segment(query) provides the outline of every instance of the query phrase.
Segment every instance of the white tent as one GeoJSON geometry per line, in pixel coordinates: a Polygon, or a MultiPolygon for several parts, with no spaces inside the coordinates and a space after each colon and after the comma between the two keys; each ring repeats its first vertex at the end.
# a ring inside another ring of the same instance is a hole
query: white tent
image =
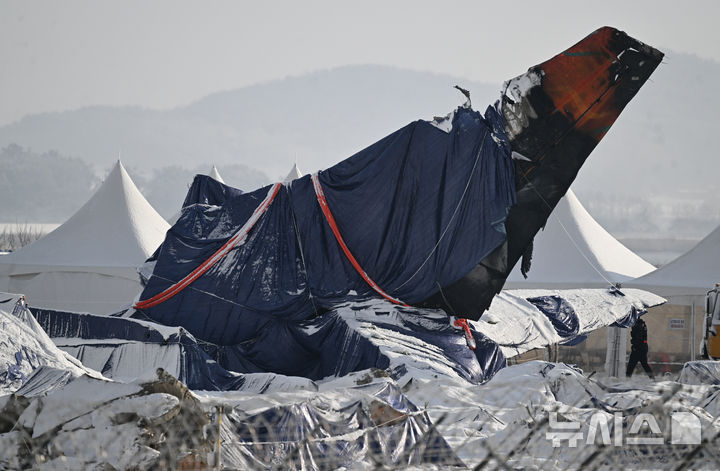
{"type": "Polygon", "coordinates": [[[655,267],[638,256],[623,245],[597,223],[581,204],[572,191],[568,190],[567,194],[561,199],[548,220],[546,227],[535,236],[532,264],[526,280],[520,272],[520,262],[516,265],[507,280],[505,288],[602,288],[618,282],[623,283],[653,271],[655,267]]]}
{"type": "Polygon", "coordinates": [[[720,282],[720,225],[689,251],[676,259],[653,272],[627,283],[627,285],[647,290],[664,297],[669,298],[670,304],[688,305],[701,303],[707,291],[714,287],[715,282],[720,282]]]}
{"type": "Polygon", "coordinates": [[[0,291],[26,294],[30,306],[62,310],[80,311],[104,314],[115,312],[131,302],[141,289],[136,269],[161,243],[169,226],[144,198],[119,161],[88,202],[62,225],[47,235],[20,250],[0,258],[0,291]]]}
{"type": "Polygon", "coordinates": [[[219,182],[225,184],[225,182],[220,175],[216,166],[214,164],[211,169],[209,173],[208,171],[208,176],[209,176],[219,182]]]}
{"type": "Polygon", "coordinates": [[[291,182],[296,179],[301,178],[303,175],[298,168],[296,163],[295,163],[290,171],[283,181],[286,184],[291,182]]]}

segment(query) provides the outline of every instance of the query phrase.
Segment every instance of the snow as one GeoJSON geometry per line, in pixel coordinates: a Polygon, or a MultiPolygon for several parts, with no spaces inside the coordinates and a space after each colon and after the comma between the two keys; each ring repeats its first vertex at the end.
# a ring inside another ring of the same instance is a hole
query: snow
{"type": "Polygon", "coordinates": [[[696,385],[709,384],[720,385],[720,362],[709,360],[700,360],[685,363],[680,373],[678,382],[690,385],[696,385]]]}
{"type": "Polygon", "coordinates": [[[510,112],[505,114],[507,135],[511,140],[521,132],[524,128],[528,126],[529,118],[537,118],[537,114],[532,108],[528,100],[524,100],[532,88],[541,85],[543,72],[544,71],[530,70],[528,72],[511,80],[507,81],[504,85],[504,94],[507,100],[505,107],[510,112]]]}
{"type": "MultiPolygon", "coordinates": [[[[301,459],[323,459],[319,465],[372,467],[373,459],[396,463],[408,453],[418,460],[424,459],[416,443],[432,443],[448,467],[458,459],[472,469],[492,454],[509,460],[509,468],[576,466],[599,449],[595,443],[576,448],[552,446],[548,417],[557,412],[566,420],[577,420],[584,438],[592,432],[591,421],[599,418],[613,425],[617,413],[627,417],[623,430],[628,434],[630,421],[644,410],[653,413],[661,427],[673,422],[673,437],[691,442],[698,432],[706,438],[720,433],[720,392],[716,385],[700,384],[702,380],[688,372],[699,369],[689,364],[680,380],[590,378],[571,366],[537,361],[506,367],[481,386],[464,379],[439,347],[408,334],[409,330],[396,331],[383,325],[401,327],[408,312],[381,299],[344,304],[334,311],[353,333],[361,334],[391,360],[387,370],[369,369],[315,382],[265,373],[246,375],[243,390],[230,392],[184,391],[155,370],[158,366],[180,375],[178,345],[148,345],[138,341],[57,339],[62,348],[83,358],[84,363],[105,370],[110,364],[116,381],[110,381],[68,359],[48,338],[17,295],[8,299],[0,313],[4,336],[0,348],[3,361],[12,363],[20,345],[30,352],[19,365],[26,381],[14,382],[0,391],[0,412],[18,410],[15,430],[0,431],[0,468],[23,468],[21,449],[43,450],[44,461],[35,463],[37,469],[80,469],[84,468],[147,469],[167,458],[167,448],[180,460],[181,450],[190,450],[202,463],[213,463],[215,425],[198,430],[196,423],[220,424],[223,465],[238,468],[255,465],[274,456],[284,464],[301,436],[308,440],[301,459]],[[10,392],[24,393],[28,402],[24,404],[10,392]],[[165,446],[152,437],[163,435],[169,437],[165,446]],[[248,442],[248,429],[260,435],[248,442]],[[372,459],[368,450],[379,452],[372,459]]],[[[556,294],[568,301],[578,316],[580,334],[624,318],[633,307],[639,309],[662,302],[662,298],[639,290],[623,289],[624,297],[601,289],[553,290],[508,290],[497,297],[483,319],[470,325],[489,337],[515,345],[502,347],[508,356],[561,340],[549,320],[526,298],[556,294]]],[[[626,449],[611,456],[620,464],[637,466],[652,459],[626,449]]],[[[416,321],[430,325],[448,322],[443,311],[425,309],[416,321]]],[[[163,335],[182,334],[181,327],[168,328],[163,335]]],[[[466,349],[461,331],[457,333],[457,347],[466,349]]]]}
{"type": "Polygon", "coordinates": [[[432,125],[445,132],[446,133],[450,133],[452,130],[452,124],[454,119],[455,111],[455,110],[443,117],[436,117],[429,123],[432,125]]]}
{"type": "MultiPolygon", "coordinates": [[[[130,384],[113,383],[83,376],[47,395],[34,398],[19,416],[16,426],[21,433],[19,438],[17,433],[0,434],[0,464],[13,465],[18,468],[19,447],[38,447],[42,450],[34,450],[37,469],[105,469],[102,464],[110,465],[114,469],[146,469],[157,463],[161,453],[156,447],[151,447],[153,424],[171,420],[194,398],[187,396],[181,400],[176,394],[156,391],[163,387],[150,387],[141,381],[130,384]]],[[[157,382],[157,377],[150,380],[157,382]]]]}
{"type": "MultiPolygon", "coordinates": [[[[457,371],[452,367],[457,365],[444,355],[441,349],[416,337],[387,329],[379,329],[377,325],[378,319],[375,312],[389,310],[387,316],[382,316],[382,322],[387,324],[402,325],[401,321],[397,319],[397,314],[395,306],[385,301],[374,300],[368,302],[364,309],[357,311],[357,305],[351,302],[347,307],[337,309],[338,315],[344,319],[350,329],[369,339],[375,346],[379,347],[380,352],[391,360],[389,370],[403,365],[413,375],[423,377],[440,375],[452,378],[459,378],[457,371]]],[[[444,313],[437,311],[424,310],[423,315],[430,316],[434,315],[444,321],[447,317],[444,313]]],[[[458,344],[464,343],[462,336],[458,335],[458,344]]]]}
{"type": "Polygon", "coordinates": [[[73,358],[58,349],[36,321],[28,309],[22,296],[0,293],[0,300],[5,300],[0,305],[0,395],[15,392],[31,377],[34,370],[44,366],[67,372],[74,377],[86,374],[101,378],[100,374],[85,367],[73,358]]]}
{"type": "Polygon", "coordinates": [[[34,410],[27,409],[20,418],[20,422],[27,428],[32,425],[34,439],[35,438],[67,422],[75,421],[76,426],[79,419],[90,420],[110,411],[100,409],[103,405],[112,403],[116,399],[138,393],[142,388],[137,384],[113,383],[110,388],[107,382],[85,376],[81,376],[74,381],[46,396],[37,398],[33,403],[38,405],[34,410]],[[41,410],[37,415],[35,410],[41,410]]]}
{"type": "MultiPolygon", "coordinates": [[[[576,448],[552,446],[548,417],[557,411],[565,420],[577,420],[584,438],[592,432],[591,421],[600,418],[613,425],[616,412],[627,418],[622,427],[627,435],[631,420],[644,411],[652,412],[662,428],[673,422],[672,436],[692,442],[699,429],[705,439],[720,432],[720,392],[717,385],[698,384],[697,377],[655,382],[641,376],[627,380],[591,377],[568,365],[535,361],[503,368],[489,381],[478,386],[462,378],[436,347],[411,336],[374,326],[379,309],[385,324],[402,323],[398,313],[385,301],[369,300],[360,308],[351,302],[336,311],[353,331],[365,333],[392,362],[388,370],[404,371],[391,376],[385,370],[369,369],[315,382],[266,374],[247,375],[247,389],[231,392],[183,392],[159,381],[159,374],[146,368],[139,378],[125,382],[110,382],[66,363],[34,369],[34,374],[53,383],[63,373],[72,372],[38,394],[32,395],[17,419],[17,429],[0,432],[0,468],[21,468],[19,448],[30,445],[47,451],[45,461],[37,463],[36,469],[127,468],[148,469],[165,456],[151,439],[158,423],[175,428],[177,434],[207,443],[192,450],[206,463],[212,463],[213,435],[190,431],[200,410],[208,424],[221,423],[223,465],[242,468],[276,455],[286,460],[298,433],[310,438],[306,451],[326,465],[341,466],[343,458],[332,454],[343,448],[357,466],[373,466],[366,448],[355,447],[365,440],[399,440],[398,454],[379,444],[379,457],[386,462],[396,459],[430,434],[437,433],[432,445],[443,450],[443,460],[459,459],[471,469],[493,454],[507,460],[511,469],[549,466],[553,469],[575,468],[599,448],[594,443],[576,448]],[[248,444],[247,427],[263,436],[248,444]]],[[[472,323],[475,329],[484,324],[490,334],[517,336],[529,329],[538,343],[558,341],[547,319],[529,313],[536,309],[525,298],[548,294],[548,290],[522,290],[502,293],[480,323],[472,323]],[[525,317],[527,322],[518,324],[513,332],[513,323],[525,317]]],[[[623,318],[631,305],[637,307],[662,301],[659,297],[636,290],[624,290],[625,296],[612,295],[604,290],[571,290],[558,292],[576,308],[581,332],[623,318]]],[[[23,315],[7,318],[6,326],[20,325],[25,332],[24,343],[35,337],[47,355],[63,358],[26,310],[23,315]]],[[[611,455],[618,465],[654,464],[655,456],[644,457],[626,448],[611,455]]],[[[0,394],[0,413],[18,401],[4,390],[0,394]]],[[[445,316],[441,311],[422,310],[434,322],[445,316]]],[[[163,362],[149,357],[137,363],[163,362]]],[[[191,443],[172,450],[190,449],[191,443]]]]}
{"type": "Polygon", "coordinates": [[[477,321],[469,322],[475,329],[497,343],[501,348],[507,359],[530,350],[566,341],[557,332],[548,318],[532,304],[526,298],[554,295],[562,296],[574,309],[580,322],[578,336],[611,324],[626,317],[633,307],[640,310],[664,303],[664,299],[645,291],[634,289],[621,289],[624,296],[614,295],[603,289],[578,289],[560,290],[527,289],[523,290],[505,290],[495,297],[488,311],[477,321]]]}

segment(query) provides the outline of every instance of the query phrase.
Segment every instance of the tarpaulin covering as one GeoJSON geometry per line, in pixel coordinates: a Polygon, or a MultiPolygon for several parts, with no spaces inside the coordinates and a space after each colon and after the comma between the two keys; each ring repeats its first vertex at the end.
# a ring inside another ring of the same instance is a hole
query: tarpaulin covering
{"type": "Polygon", "coordinates": [[[627,328],[631,328],[639,318],[643,315],[647,313],[647,309],[639,309],[633,306],[628,315],[623,318],[616,321],[610,326],[616,327],[627,328]]]}
{"type": "Polygon", "coordinates": [[[559,296],[555,295],[545,296],[529,298],[527,300],[538,308],[541,312],[547,316],[550,320],[556,331],[561,337],[566,338],[575,336],[578,332],[579,328],[579,319],[574,309],[566,300],[559,296]]]}
{"type": "MultiPolygon", "coordinates": [[[[399,304],[439,308],[459,317],[477,320],[500,290],[513,265],[526,252],[534,236],[571,183],[586,158],[662,59],[663,54],[612,28],[601,28],[573,47],[508,82],[499,103],[482,114],[463,106],[443,120],[416,121],[329,169],[282,186],[276,184],[244,195],[202,175],[195,178],[182,214],[157,252],[155,268],[138,302],[137,316],[169,325],[182,325],[199,339],[240,353],[228,354],[247,367],[283,364],[274,345],[286,340],[301,358],[309,336],[300,332],[299,324],[316,318],[341,303],[376,294],[399,304]]],[[[553,320],[560,335],[569,339],[579,332],[571,317],[560,311],[553,320]]],[[[322,354],[338,350],[327,343],[322,354]]]]}
{"type": "Polygon", "coordinates": [[[348,303],[315,319],[300,323],[273,323],[258,333],[256,338],[243,344],[218,348],[217,358],[226,368],[236,371],[268,371],[317,379],[333,376],[343,376],[351,372],[372,368],[398,371],[401,376],[408,368],[433,369],[439,374],[462,378],[476,383],[486,381],[507,364],[497,344],[478,332],[472,331],[477,346],[474,351],[467,347],[462,331],[449,325],[447,316],[441,311],[398,307],[386,301],[370,300],[365,302],[348,303]]]}
{"type": "Polygon", "coordinates": [[[691,361],[685,363],[680,373],[678,381],[679,383],[695,385],[705,384],[720,385],[720,362],[712,360],[702,360],[700,361],[691,361]]]}
{"type": "Polygon", "coordinates": [[[433,367],[438,373],[475,382],[484,382],[506,365],[505,358],[497,345],[480,333],[473,331],[477,347],[474,351],[467,348],[462,331],[451,327],[442,311],[398,307],[385,301],[370,300],[363,302],[347,303],[314,319],[297,323],[271,323],[250,341],[232,346],[220,346],[196,340],[181,328],[173,328],[133,319],[115,318],[46,310],[32,310],[40,324],[50,335],[55,343],[87,366],[102,372],[107,377],[127,381],[162,367],[194,390],[238,390],[278,388],[282,382],[307,383],[305,387],[312,387],[311,381],[304,378],[319,379],[371,368],[385,369],[400,377],[413,367],[426,370],[433,367]],[[282,378],[272,373],[303,378],[282,378]]]}
{"type": "Polygon", "coordinates": [[[31,377],[40,369],[52,370],[65,377],[76,377],[89,372],[82,365],[67,358],[54,344],[32,315],[26,304],[24,296],[15,294],[0,293],[0,395],[14,393],[26,384],[31,377]]]}
{"type": "Polygon", "coordinates": [[[503,290],[494,300],[487,313],[478,321],[471,321],[469,325],[499,345],[506,358],[511,358],[530,350],[556,344],[572,345],[583,341],[589,333],[606,326],[632,326],[639,313],[647,312],[648,308],[665,303],[664,299],[645,291],[633,289],[623,289],[621,296],[616,290],[598,289],[583,289],[561,290],[535,289],[531,290],[503,290]],[[552,314],[551,306],[565,306],[567,312],[573,311],[577,319],[577,331],[574,326],[576,321],[570,316],[552,314]],[[545,298],[552,296],[562,299],[551,303],[530,303],[529,299],[545,298]],[[571,331],[576,332],[568,336],[571,331]]]}
{"type": "MultiPolygon", "coordinates": [[[[458,108],[452,118],[452,128],[447,132],[426,121],[415,121],[348,159],[318,174],[318,181],[344,242],[367,275],[386,292],[409,304],[423,300],[443,286],[460,278],[505,240],[503,220],[514,201],[514,174],[502,117],[491,107],[484,116],[470,108],[458,108]]],[[[141,314],[166,325],[182,325],[198,338],[220,345],[233,345],[253,339],[266,330],[287,328],[286,324],[306,320],[333,305],[372,293],[370,287],[347,259],[322,212],[309,175],[280,188],[245,240],[180,292],[156,305],[142,309],[141,314]]],[[[243,194],[207,177],[197,176],[187,198],[189,203],[157,253],[157,264],[140,300],[148,300],[172,286],[210,259],[248,220],[273,188],[269,187],[243,194]]]]}
{"type": "MultiPolygon", "coordinates": [[[[131,319],[115,318],[49,310],[33,309],[38,322],[60,348],[74,356],[86,366],[101,372],[105,377],[126,381],[152,373],[159,368],[166,370],[192,389],[199,390],[250,390],[260,393],[271,387],[277,376],[271,373],[259,375],[244,375],[228,371],[210,358],[193,337],[185,333],[182,328],[169,328],[131,319]]],[[[311,382],[303,378],[281,378],[281,382],[290,379],[294,384],[305,383],[307,387],[314,387],[311,382]]]]}
{"type": "Polygon", "coordinates": [[[426,413],[420,410],[392,383],[376,383],[351,389],[347,398],[334,397],[325,399],[321,397],[272,407],[250,414],[238,407],[226,413],[222,421],[224,428],[223,464],[239,469],[265,469],[273,468],[306,470],[327,469],[352,469],[370,467],[379,463],[393,467],[432,465],[446,467],[466,467],[435,427],[426,413]],[[336,405],[341,400],[341,406],[328,411],[328,401],[336,405]]]}

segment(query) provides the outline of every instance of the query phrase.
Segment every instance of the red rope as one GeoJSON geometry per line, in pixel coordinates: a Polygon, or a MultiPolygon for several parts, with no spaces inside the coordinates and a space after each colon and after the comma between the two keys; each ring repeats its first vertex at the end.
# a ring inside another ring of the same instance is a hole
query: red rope
{"type": "Polygon", "coordinates": [[[201,276],[227,254],[231,250],[235,247],[244,243],[247,234],[251,230],[273,201],[279,190],[281,183],[276,183],[270,189],[266,197],[256,209],[246,223],[219,249],[215,253],[182,279],[165,290],[146,300],[140,301],[134,305],[134,309],[147,309],[162,303],[173,297],[201,276]]]}
{"type": "Polygon", "coordinates": [[[348,248],[343,239],[324,195],[317,173],[312,175],[312,180],[315,192],[322,211],[337,241],[347,258],[355,269],[369,286],[384,298],[396,304],[406,307],[410,307],[409,305],[391,296],[385,292],[370,278],[357,261],[348,248]]]}
{"type": "Polygon", "coordinates": [[[454,325],[463,329],[467,345],[471,350],[476,350],[476,344],[470,328],[467,322],[467,319],[463,318],[458,318],[454,320],[454,325]]]}

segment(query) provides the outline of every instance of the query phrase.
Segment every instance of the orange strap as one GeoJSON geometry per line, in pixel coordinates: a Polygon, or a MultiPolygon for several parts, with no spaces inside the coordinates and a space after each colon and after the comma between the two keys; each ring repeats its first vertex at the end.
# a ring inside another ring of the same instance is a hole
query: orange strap
{"type": "Polygon", "coordinates": [[[407,304],[393,297],[382,290],[367,274],[360,265],[352,254],[342,238],[341,234],[326,200],[320,183],[318,177],[317,172],[311,176],[313,185],[319,203],[324,216],[330,227],[337,241],[347,258],[358,273],[370,287],[384,298],[394,303],[406,307],[410,307],[407,304]]]}
{"type": "Polygon", "coordinates": [[[188,286],[213,266],[231,250],[237,246],[243,244],[248,233],[266,211],[278,193],[281,183],[276,183],[270,189],[266,197],[256,209],[246,223],[219,249],[210,257],[199,266],[181,280],[160,293],[146,300],[140,301],[134,305],[134,309],[143,309],[150,308],[168,300],[188,286]]]}
{"type": "Polygon", "coordinates": [[[467,345],[472,350],[476,350],[476,344],[470,328],[467,322],[467,319],[463,318],[458,318],[454,320],[454,325],[463,329],[467,345]]]}

